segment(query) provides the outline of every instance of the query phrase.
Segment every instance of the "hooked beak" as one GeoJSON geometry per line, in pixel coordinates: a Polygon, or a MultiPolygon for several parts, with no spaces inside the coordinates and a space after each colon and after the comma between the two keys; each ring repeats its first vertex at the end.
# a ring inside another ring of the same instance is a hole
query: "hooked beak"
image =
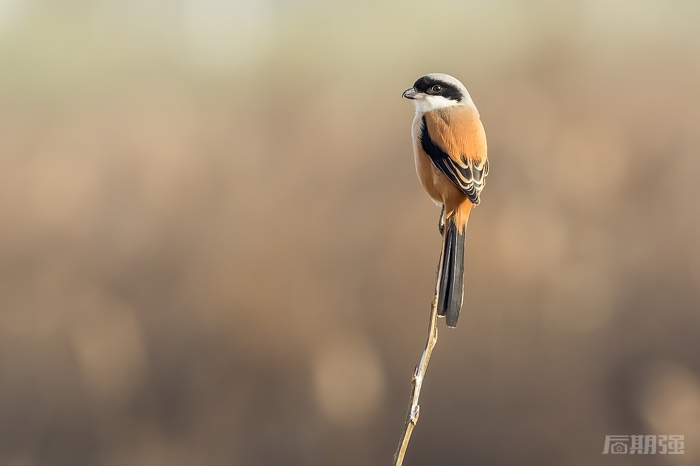
{"type": "Polygon", "coordinates": [[[415,88],[412,87],[403,92],[402,97],[413,100],[414,98],[415,100],[416,96],[418,93],[415,88]]]}

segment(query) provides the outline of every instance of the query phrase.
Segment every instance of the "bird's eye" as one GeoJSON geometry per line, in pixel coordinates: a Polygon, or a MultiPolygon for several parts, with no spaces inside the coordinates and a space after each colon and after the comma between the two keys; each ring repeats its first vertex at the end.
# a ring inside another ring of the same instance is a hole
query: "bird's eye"
{"type": "Polygon", "coordinates": [[[437,94],[441,92],[442,91],[442,87],[439,85],[435,85],[431,87],[431,92],[435,94],[437,94]]]}

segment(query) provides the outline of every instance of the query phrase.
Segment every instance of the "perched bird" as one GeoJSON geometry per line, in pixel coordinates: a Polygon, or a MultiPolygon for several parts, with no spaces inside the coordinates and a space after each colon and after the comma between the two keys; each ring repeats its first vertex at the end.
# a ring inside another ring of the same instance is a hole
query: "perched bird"
{"type": "Polygon", "coordinates": [[[438,228],[443,236],[442,266],[439,278],[438,315],[446,317],[446,324],[450,327],[456,326],[463,300],[465,234],[471,208],[480,203],[480,195],[485,183],[489,168],[486,138],[478,111],[464,85],[454,77],[445,74],[435,73],[420,77],[413,86],[403,93],[403,97],[413,100],[416,112],[412,127],[413,146],[417,175],[427,193],[442,209],[438,228]]]}

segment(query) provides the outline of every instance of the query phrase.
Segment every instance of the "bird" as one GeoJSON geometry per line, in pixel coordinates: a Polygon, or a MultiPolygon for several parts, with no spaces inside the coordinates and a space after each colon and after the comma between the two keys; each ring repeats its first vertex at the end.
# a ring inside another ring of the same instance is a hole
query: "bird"
{"type": "Polygon", "coordinates": [[[481,196],[489,170],[486,135],[477,109],[465,86],[457,79],[447,74],[432,73],[418,78],[412,87],[403,92],[402,97],[412,100],[415,106],[415,115],[412,125],[413,148],[417,175],[423,187],[432,200],[442,207],[438,227],[443,239],[443,248],[438,278],[438,293],[437,314],[446,318],[447,327],[456,327],[463,303],[465,235],[471,209],[480,204],[481,196]]]}

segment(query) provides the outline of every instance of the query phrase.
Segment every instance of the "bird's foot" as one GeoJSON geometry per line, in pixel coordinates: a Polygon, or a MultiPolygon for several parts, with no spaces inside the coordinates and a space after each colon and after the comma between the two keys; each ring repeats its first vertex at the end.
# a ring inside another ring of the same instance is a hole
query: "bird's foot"
{"type": "Polygon", "coordinates": [[[441,236],[444,236],[445,224],[445,208],[443,204],[441,211],[440,218],[439,216],[438,226],[439,232],[441,236]]]}

